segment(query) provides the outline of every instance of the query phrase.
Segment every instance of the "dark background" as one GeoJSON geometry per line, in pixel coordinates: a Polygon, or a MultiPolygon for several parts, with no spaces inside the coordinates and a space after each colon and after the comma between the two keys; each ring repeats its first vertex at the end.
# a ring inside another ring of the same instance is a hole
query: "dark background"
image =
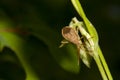
{"type": "MultiPolygon", "coordinates": [[[[26,29],[25,25],[26,26],[31,26],[30,22],[34,22],[33,27],[37,26],[35,24],[34,26],[35,23],[39,23],[39,21],[43,24],[48,26],[60,35],[58,42],[57,39],[52,42],[57,41],[57,44],[60,44],[59,40],[62,40],[61,32],[61,28],[69,24],[70,20],[75,16],[79,18],[80,21],[81,19],[73,7],[73,6],[70,0],[0,0],[0,19],[10,18],[11,21],[13,21],[15,26],[21,26],[26,29]]],[[[88,18],[92,23],[95,27],[98,32],[99,36],[99,43],[105,58],[107,62],[114,80],[120,80],[120,46],[119,48],[120,42],[120,4],[119,0],[80,0],[83,8],[88,18]]],[[[35,67],[33,67],[37,70],[39,77],[40,75],[41,80],[102,80],[101,76],[96,65],[94,61],[92,61],[91,65],[91,69],[89,69],[83,64],[81,64],[81,70],[78,74],[67,71],[64,69],[58,64],[50,53],[47,46],[44,42],[33,36],[29,36],[29,41],[35,45],[37,49],[38,45],[42,46],[41,47],[39,46],[40,49],[35,51],[40,51],[41,54],[33,55],[35,60],[35,62],[33,62],[35,67]],[[39,67],[38,65],[36,66],[35,64],[39,64],[39,67]]],[[[21,65],[16,63],[19,62],[20,64],[19,60],[13,51],[6,47],[3,50],[0,54],[0,80],[24,80],[26,76],[24,69],[21,65]],[[11,60],[7,59],[6,55],[12,55],[12,56],[11,60]]],[[[47,32],[45,33],[49,36],[50,36],[47,32]]],[[[41,26],[42,25],[38,26],[41,27],[41,26]]]]}

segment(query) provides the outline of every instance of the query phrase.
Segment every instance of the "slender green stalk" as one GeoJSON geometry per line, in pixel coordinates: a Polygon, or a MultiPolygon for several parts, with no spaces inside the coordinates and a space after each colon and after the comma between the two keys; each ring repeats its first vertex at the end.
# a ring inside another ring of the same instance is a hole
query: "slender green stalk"
{"type": "Polygon", "coordinates": [[[93,57],[97,65],[100,72],[102,76],[103,80],[108,80],[108,79],[105,72],[101,63],[98,55],[97,55],[93,56],[93,57]]]}
{"type": "Polygon", "coordinates": [[[86,30],[91,34],[89,35],[93,37],[93,39],[95,46],[94,46],[96,50],[97,48],[97,52],[94,54],[98,54],[98,57],[94,56],[93,56],[96,63],[98,67],[103,79],[105,80],[109,80],[107,79],[112,80],[113,80],[112,76],[109,69],[104,57],[101,50],[100,49],[98,45],[98,36],[97,32],[94,27],[87,18],[85,14],[79,1],[80,0],[72,0],[70,1],[74,4],[73,5],[78,13],[82,18],[85,23],[86,27],[86,30]]]}
{"type": "Polygon", "coordinates": [[[98,48],[98,53],[100,57],[100,59],[102,63],[107,75],[109,79],[109,80],[113,80],[112,76],[109,70],[108,66],[104,57],[100,48],[98,48]]]}
{"type": "Polygon", "coordinates": [[[93,40],[97,46],[98,42],[98,35],[96,29],[94,27],[87,18],[85,14],[79,1],[80,0],[72,0],[70,1],[74,4],[73,5],[78,13],[80,15],[84,22],[86,26],[87,30],[93,38],[93,40]]]}

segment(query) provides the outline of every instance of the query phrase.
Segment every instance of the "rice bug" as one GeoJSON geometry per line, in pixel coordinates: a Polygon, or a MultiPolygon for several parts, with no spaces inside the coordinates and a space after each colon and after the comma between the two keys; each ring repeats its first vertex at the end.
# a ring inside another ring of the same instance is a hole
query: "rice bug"
{"type": "Polygon", "coordinates": [[[86,49],[83,44],[78,33],[77,29],[72,27],[67,26],[63,28],[62,29],[62,35],[65,39],[65,40],[60,42],[63,44],[59,47],[61,47],[65,44],[70,42],[76,45],[78,52],[78,65],[79,63],[80,58],[81,58],[84,64],[88,67],[90,67],[89,56],[86,49]]]}

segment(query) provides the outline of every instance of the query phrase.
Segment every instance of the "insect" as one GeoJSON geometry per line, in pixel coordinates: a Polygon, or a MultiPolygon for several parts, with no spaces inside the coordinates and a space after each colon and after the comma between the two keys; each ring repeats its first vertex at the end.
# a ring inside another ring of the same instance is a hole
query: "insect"
{"type": "Polygon", "coordinates": [[[63,36],[65,40],[61,41],[62,45],[60,46],[61,48],[64,44],[69,43],[69,42],[74,44],[74,46],[75,44],[78,52],[77,55],[78,53],[78,66],[81,58],[83,62],[87,67],[90,67],[90,61],[89,63],[90,56],[89,56],[87,51],[86,48],[85,46],[84,48],[84,45],[81,39],[81,38],[78,33],[78,29],[73,27],[65,26],[67,27],[63,27],[62,30],[62,36],[63,36]]]}
{"type": "Polygon", "coordinates": [[[79,44],[83,43],[81,42],[78,34],[76,30],[73,28],[67,26],[63,28],[62,29],[62,36],[68,41],[78,46],[78,44],[79,44]]]}

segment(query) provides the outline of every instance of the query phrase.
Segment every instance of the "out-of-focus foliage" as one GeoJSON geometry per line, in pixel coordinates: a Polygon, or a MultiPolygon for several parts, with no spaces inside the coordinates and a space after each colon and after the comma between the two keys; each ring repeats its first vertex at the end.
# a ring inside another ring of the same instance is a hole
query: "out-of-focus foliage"
{"type": "MultiPolygon", "coordinates": [[[[27,77],[27,80],[80,80],[78,79],[85,80],[97,80],[101,80],[101,77],[99,75],[99,71],[97,71],[97,66],[96,68],[94,61],[91,66],[93,68],[89,69],[85,67],[85,66],[81,64],[80,73],[79,71],[79,67],[77,64],[77,59],[76,50],[74,46],[72,45],[67,45],[63,48],[59,48],[60,42],[62,40],[61,33],[61,28],[69,24],[70,20],[75,16],[78,16],[70,1],[71,0],[1,0],[0,3],[0,51],[1,49],[0,56],[0,79],[7,80],[25,80],[27,77]]],[[[120,38],[115,36],[119,34],[120,18],[120,7],[118,3],[114,0],[114,4],[108,0],[100,1],[91,0],[93,1],[83,0],[81,0],[81,3],[84,9],[86,14],[92,23],[93,23],[97,30],[100,37],[100,44],[111,71],[115,80],[119,80],[119,76],[120,72],[119,67],[119,55],[120,57],[119,51],[120,53],[119,46],[119,42],[120,38]]]]}

